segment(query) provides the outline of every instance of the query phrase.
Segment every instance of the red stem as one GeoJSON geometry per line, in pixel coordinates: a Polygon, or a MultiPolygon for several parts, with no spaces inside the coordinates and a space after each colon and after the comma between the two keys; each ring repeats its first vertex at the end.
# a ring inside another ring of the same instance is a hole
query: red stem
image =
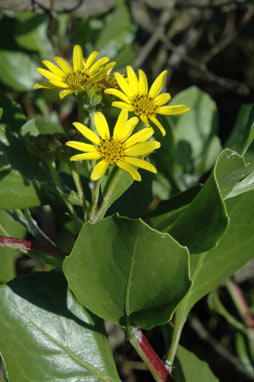
{"type": "Polygon", "coordinates": [[[36,243],[32,243],[31,241],[21,239],[12,237],[0,236],[0,246],[8,247],[16,249],[34,250],[39,251],[46,252],[50,254],[54,254],[63,257],[69,256],[66,253],[58,249],[45,247],[36,243]]]}
{"type": "Polygon", "coordinates": [[[158,356],[146,338],[141,330],[137,328],[133,328],[131,335],[131,342],[145,363],[152,373],[153,375],[157,376],[156,380],[160,380],[162,382],[173,382],[174,380],[168,369],[158,356]]]}
{"type": "Polygon", "coordinates": [[[240,304],[243,315],[243,320],[244,318],[245,323],[249,329],[253,332],[254,332],[254,319],[252,315],[251,314],[249,307],[243,294],[241,290],[237,284],[232,280],[230,280],[231,282],[232,287],[234,290],[240,304]]]}

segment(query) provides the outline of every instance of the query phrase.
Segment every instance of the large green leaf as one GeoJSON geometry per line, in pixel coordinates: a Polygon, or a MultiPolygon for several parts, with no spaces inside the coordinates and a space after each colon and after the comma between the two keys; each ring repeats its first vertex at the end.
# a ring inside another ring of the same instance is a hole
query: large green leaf
{"type": "MultiPolygon", "coordinates": [[[[218,156],[213,170],[209,178],[200,191],[190,203],[188,197],[193,196],[189,190],[181,194],[162,204],[164,211],[160,208],[157,209],[162,212],[150,221],[156,229],[162,229],[170,234],[183,245],[187,245],[191,253],[200,253],[211,249],[216,246],[227,228],[229,219],[225,206],[224,199],[229,196],[234,187],[243,179],[247,178],[251,170],[251,166],[246,164],[243,157],[230,149],[226,149],[218,156]]],[[[157,215],[155,210],[154,215],[157,215]]]]}
{"type": "MultiPolygon", "coordinates": [[[[6,247],[0,247],[0,283],[5,283],[15,277],[15,266],[17,251],[6,247]]],[[[20,223],[15,220],[8,212],[4,211],[0,211],[0,235],[17,237],[22,239],[25,235],[26,231],[25,227],[20,223]]]]}
{"type": "Polygon", "coordinates": [[[188,253],[187,249],[179,245],[170,235],[161,233],[152,229],[141,221],[113,216],[94,224],[88,223],[84,225],[69,257],[65,259],[63,269],[71,289],[77,298],[79,302],[101,317],[122,326],[129,325],[147,329],[160,324],[169,320],[172,314],[190,286],[188,274],[188,253]]]}
{"type": "Polygon", "coordinates": [[[32,90],[35,83],[40,79],[40,75],[36,70],[37,64],[33,61],[31,57],[25,53],[5,50],[0,50],[0,81],[6,85],[6,86],[18,91],[23,91],[32,90]]]}
{"type": "Polygon", "coordinates": [[[101,382],[115,382],[119,381],[108,342],[105,335],[103,322],[79,305],[67,288],[66,282],[61,273],[53,272],[34,273],[34,274],[24,277],[17,278],[5,286],[0,287],[0,313],[1,317],[0,324],[1,335],[0,340],[0,350],[6,366],[9,382],[44,382],[48,381],[63,382],[101,382]]]}

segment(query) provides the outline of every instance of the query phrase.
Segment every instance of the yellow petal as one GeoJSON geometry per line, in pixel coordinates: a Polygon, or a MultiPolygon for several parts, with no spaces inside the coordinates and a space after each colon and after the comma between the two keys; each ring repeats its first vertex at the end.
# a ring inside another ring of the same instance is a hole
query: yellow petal
{"type": "Polygon", "coordinates": [[[61,91],[59,94],[60,99],[62,99],[66,96],[73,93],[74,91],[70,89],[66,89],[66,90],[61,91]]]}
{"type": "Polygon", "coordinates": [[[152,128],[145,128],[132,135],[124,144],[124,148],[127,148],[137,143],[143,142],[150,138],[153,135],[154,131],[152,128]]]}
{"type": "Polygon", "coordinates": [[[94,62],[96,59],[98,55],[98,52],[97,51],[93,51],[85,61],[85,66],[84,64],[85,69],[91,68],[90,67],[94,62]]]}
{"type": "Polygon", "coordinates": [[[54,59],[65,74],[71,73],[73,72],[72,68],[67,61],[66,61],[61,57],[55,57],[54,59]]]}
{"type": "Polygon", "coordinates": [[[166,132],[164,128],[158,120],[157,118],[153,117],[150,118],[153,123],[159,128],[163,136],[167,135],[166,134],[166,132]]]}
{"type": "Polygon", "coordinates": [[[113,134],[114,139],[116,139],[122,141],[125,134],[126,126],[128,118],[128,111],[127,109],[123,109],[120,113],[116,122],[113,134]]]}
{"type": "Polygon", "coordinates": [[[185,113],[189,111],[191,109],[185,105],[173,105],[171,106],[163,106],[158,109],[158,113],[164,115],[176,115],[185,113]]]}
{"type": "Polygon", "coordinates": [[[132,178],[137,181],[141,181],[141,177],[137,170],[133,167],[127,163],[122,161],[117,161],[116,163],[118,167],[122,169],[128,173],[129,173],[132,178]]]}
{"type": "Polygon", "coordinates": [[[168,103],[171,98],[170,94],[168,93],[163,93],[161,94],[160,94],[155,98],[153,102],[157,105],[160,106],[165,104],[168,103]]]}
{"type": "Polygon", "coordinates": [[[53,79],[49,81],[56,87],[64,88],[68,88],[68,85],[62,81],[58,80],[53,80],[53,79]]]}
{"type": "Polygon", "coordinates": [[[146,142],[138,143],[124,150],[127,156],[136,156],[143,155],[147,154],[160,147],[161,145],[159,142],[155,141],[150,141],[146,142]]]}
{"type": "Polygon", "coordinates": [[[91,174],[91,180],[95,181],[102,177],[105,173],[108,167],[108,162],[102,160],[98,163],[97,163],[93,170],[91,174]]]}
{"type": "Polygon", "coordinates": [[[122,142],[124,142],[132,133],[139,121],[140,120],[136,117],[133,117],[127,121],[125,131],[122,137],[122,142]]]}
{"type": "Polygon", "coordinates": [[[144,160],[132,157],[125,157],[124,160],[125,161],[130,164],[135,166],[149,171],[155,173],[157,173],[157,169],[151,164],[148,162],[144,160]]]}
{"type": "Polygon", "coordinates": [[[124,93],[129,97],[133,97],[135,95],[132,90],[125,78],[121,74],[116,72],[115,75],[116,80],[119,86],[124,93]]]}
{"type": "Polygon", "coordinates": [[[49,82],[43,82],[35,84],[33,88],[34,90],[43,88],[50,89],[55,89],[55,86],[49,82]]]}
{"type": "Polygon", "coordinates": [[[140,94],[144,94],[147,95],[148,89],[148,83],[146,74],[142,71],[144,70],[139,69],[139,90],[140,94]]]}
{"type": "Polygon", "coordinates": [[[108,124],[104,115],[100,112],[96,112],[94,116],[95,125],[97,130],[99,134],[102,139],[109,139],[110,137],[110,133],[109,129],[108,124]]]}
{"type": "Polygon", "coordinates": [[[64,144],[67,146],[73,148],[80,151],[87,152],[98,152],[95,146],[90,144],[82,143],[84,142],[74,141],[69,141],[64,144]]]}
{"type": "Polygon", "coordinates": [[[50,80],[60,80],[61,82],[62,78],[63,77],[60,77],[54,73],[51,72],[45,69],[41,68],[37,68],[37,71],[43,76],[50,80]]]}
{"type": "Polygon", "coordinates": [[[128,65],[127,68],[127,75],[129,84],[132,90],[133,94],[138,94],[139,90],[139,85],[137,77],[135,72],[132,67],[128,65]]]}
{"type": "Polygon", "coordinates": [[[75,72],[77,71],[81,72],[83,65],[83,54],[82,49],[80,45],[75,45],[73,51],[73,68],[75,72]]]}
{"type": "Polygon", "coordinates": [[[156,78],[152,85],[148,94],[149,96],[153,98],[157,96],[160,92],[162,89],[164,85],[166,76],[167,74],[167,70],[165,70],[156,78]]]}
{"type": "Polygon", "coordinates": [[[117,97],[124,101],[124,102],[129,103],[129,99],[124,93],[117,89],[109,88],[104,91],[105,94],[109,94],[117,97]]]}
{"type": "Polygon", "coordinates": [[[112,103],[112,106],[117,107],[121,109],[125,109],[125,108],[129,111],[134,111],[134,107],[131,105],[123,102],[117,101],[116,101],[112,103]]]}
{"type": "Polygon", "coordinates": [[[78,154],[71,157],[70,158],[71,161],[90,160],[100,159],[98,158],[100,158],[100,154],[97,152],[90,152],[88,153],[78,154]]]}
{"type": "Polygon", "coordinates": [[[105,65],[109,60],[109,58],[108,57],[105,57],[101,58],[96,62],[89,68],[89,71],[92,73],[97,71],[99,67],[105,65]]]}
{"type": "Polygon", "coordinates": [[[76,129],[86,138],[90,141],[98,145],[100,144],[100,138],[91,130],[83,124],[79,122],[74,122],[73,124],[76,129]]]}
{"type": "Polygon", "coordinates": [[[47,60],[43,60],[42,62],[50,71],[58,76],[58,77],[63,78],[65,74],[58,66],[47,60]]]}

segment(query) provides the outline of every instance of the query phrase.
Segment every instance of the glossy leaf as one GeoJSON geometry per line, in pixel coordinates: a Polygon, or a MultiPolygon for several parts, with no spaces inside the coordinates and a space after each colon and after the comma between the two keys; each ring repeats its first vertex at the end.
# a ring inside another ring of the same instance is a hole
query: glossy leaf
{"type": "Polygon", "coordinates": [[[8,87],[17,91],[25,91],[32,90],[34,85],[40,78],[40,76],[36,69],[37,65],[31,58],[30,56],[25,53],[16,51],[0,50],[0,81],[8,87]]]}
{"type": "Polygon", "coordinates": [[[150,228],[141,221],[114,216],[94,224],[88,223],[84,225],[69,257],[65,259],[63,269],[69,285],[79,302],[99,316],[121,326],[129,325],[147,329],[160,324],[169,320],[172,314],[190,286],[188,274],[188,251],[177,243],[174,239],[167,234],[163,234],[150,228]]]}
{"type": "MultiPolygon", "coordinates": [[[[18,251],[5,247],[0,247],[0,283],[5,283],[14,278],[16,273],[15,268],[16,258],[18,251]]],[[[0,235],[17,237],[23,239],[26,233],[26,228],[22,224],[18,222],[6,211],[0,211],[0,235]]]]}
{"type": "Polygon", "coordinates": [[[0,287],[0,313],[1,317],[0,324],[1,335],[0,342],[0,351],[3,357],[7,371],[9,382],[49,381],[68,382],[84,381],[101,382],[116,382],[120,380],[117,374],[108,342],[106,338],[103,323],[99,318],[93,315],[78,304],[67,288],[66,282],[61,273],[53,272],[42,272],[23,277],[17,278],[5,286],[0,287]]]}

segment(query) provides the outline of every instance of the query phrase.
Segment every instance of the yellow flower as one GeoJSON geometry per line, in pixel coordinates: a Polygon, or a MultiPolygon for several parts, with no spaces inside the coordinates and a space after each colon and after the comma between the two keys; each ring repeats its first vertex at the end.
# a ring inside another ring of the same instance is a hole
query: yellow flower
{"type": "Polygon", "coordinates": [[[86,60],[83,56],[82,48],[78,45],[75,45],[73,51],[73,69],[67,61],[60,57],[55,57],[54,59],[57,65],[47,60],[42,61],[47,68],[48,69],[38,68],[36,70],[50,81],[35,84],[34,89],[45,88],[49,89],[56,88],[63,88],[59,95],[62,98],[69,94],[82,91],[88,86],[86,85],[94,84],[103,80],[107,77],[115,64],[115,62],[108,62],[111,60],[107,57],[103,57],[96,61],[98,54],[97,50],[92,52],[86,60]]]}
{"type": "Polygon", "coordinates": [[[116,165],[131,175],[134,180],[141,181],[141,176],[135,167],[139,167],[157,174],[156,168],[153,165],[142,159],[135,157],[145,155],[160,147],[160,143],[156,141],[147,141],[153,134],[153,128],[145,128],[132,135],[132,133],[138,122],[138,117],[133,117],[128,120],[128,111],[125,109],[120,112],[114,128],[113,135],[111,138],[108,124],[104,116],[101,112],[96,112],[94,118],[96,129],[99,136],[93,132],[86,126],[78,122],[73,123],[76,129],[88,140],[94,144],[90,144],[81,142],[73,141],[66,142],[66,145],[84,153],[75,155],[70,158],[71,161],[88,160],[101,159],[95,166],[91,174],[91,180],[96,180],[102,177],[105,173],[109,165],[116,165]]]}
{"type": "Polygon", "coordinates": [[[146,126],[149,126],[149,119],[158,127],[163,135],[166,133],[163,127],[156,117],[157,114],[168,115],[175,115],[184,113],[190,110],[186,105],[172,105],[162,106],[168,103],[171,98],[170,93],[165,93],[159,94],[164,86],[167,70],[163,71],[155,80],[148,91],[148,83],[146,74],[141,70],[139,70],[139,79],[131,66],[127,66],[127,79],[119,73],[115,73],[115,77],[121,90],[115,89],[106,89],[104,93],[113,95],[122,100],[111,103],[115,106],[121,109],[126,108],[135,114],[144,122],[146,126]]]}

